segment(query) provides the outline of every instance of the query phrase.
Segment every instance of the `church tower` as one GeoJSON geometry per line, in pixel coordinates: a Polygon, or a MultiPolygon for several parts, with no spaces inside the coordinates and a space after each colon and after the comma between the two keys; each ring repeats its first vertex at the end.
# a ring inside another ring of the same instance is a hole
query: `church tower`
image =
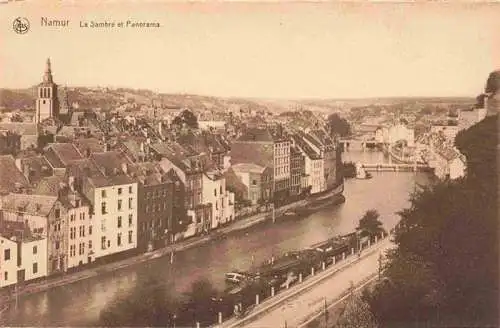
{"type": "Polygon", "coordinates": [[[43,82],[38,85],[38,91],[37,95],[36,106],[35,123],[39,123],[48,118],[57,118],[59,113],[59,105],[57,91],[57,85],[53,82],[50,59],[47,59],[45,73],[44,71],[43,82]]]}

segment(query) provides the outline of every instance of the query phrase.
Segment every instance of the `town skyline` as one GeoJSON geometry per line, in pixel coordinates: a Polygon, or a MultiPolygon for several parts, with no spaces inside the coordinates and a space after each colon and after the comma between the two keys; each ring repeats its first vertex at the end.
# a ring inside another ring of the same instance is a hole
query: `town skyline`
{"type": "Polygon", "coordinates": [[[0,31],[6,45],[0,51],[1,87],[13,89],[28,88],[39,82],[47,56],[52,60],[55,83],[72,87],[100,87],[146,89],[157,93],[201,95],[218,97],[272,99],[343,99],[441,97],[475,97],[484,87],[484,77],[500,66],[498,61],[499,47],[494,41],[493,32],[499,23],[494,20],[496,7],[480,5],[454,5],[452,17],[446,16],[449,5],[411,5],[297,4],[154,4],[166,10],[150,11],[148,5],[128,5],[117,7],[109,3],[99,14],[85,5],[42,9],[31,3],[27,6],[8,6],[0,15],[9,26],[0,31]],[[122,30],[85,29],[78,26],[81,21],[117,21],[127,19],[161,23],[161,28],[122,30]],[[16,35],[10,26],[12,19],[22,14],[31,22],[31,29],[26,35],[16,35]],[[70,20],[68,28],[40,27],[39,20],[45,15],[55,18],[70,20]]]}

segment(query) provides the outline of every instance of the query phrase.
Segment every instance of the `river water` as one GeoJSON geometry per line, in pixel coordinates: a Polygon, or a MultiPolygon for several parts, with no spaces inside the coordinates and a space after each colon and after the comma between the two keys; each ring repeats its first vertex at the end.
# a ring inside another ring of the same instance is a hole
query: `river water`
{"type": "MultiPolygon", "coordinates": [[[[7,326],[86,326],[95,325],[101,310],[107,303],[125,295],[138,281],[149,275],[158,277],[179,294],[188,290],[194,281],[204,278],[208,279],[218,288],[224,288],[224,273],[234,269],[245,270],[251,267],[253,254],[254,261],[258,263],[289,250],[302,248],[336,235],[352,232],[366,210],[375,209],[380,213],[380,218],[387,230],[392,229],[399,219],[396,212],[407,206],[410,193],[414,190],[416,184],[427,184],[428,176],[422,173],[398,172],[374,172],[371,180],[346,180],[344,194],[347,202],[338,206],[326,207],[307,217],[299,220],[279,221],[275,223],[265,223],[242,232],[235,233],[222,240],[214,241],[201,247],[190,249],[176,254],[173,265],[168,256],[122,270],[57,288],[41,293],[27,296],[19,300],[17,309],[13,306],[6,314],[7,326]]],[[[387,162],[382,153],[374,151],[351,150],[343,154],[344,161],[361,161],[369,163],[387,162]]]]}

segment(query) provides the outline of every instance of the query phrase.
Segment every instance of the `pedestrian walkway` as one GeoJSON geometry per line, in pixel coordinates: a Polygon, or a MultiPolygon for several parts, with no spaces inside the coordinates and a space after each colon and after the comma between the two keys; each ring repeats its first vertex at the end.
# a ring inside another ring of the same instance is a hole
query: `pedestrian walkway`
{"type": "Polygon", "coordinates": [[[301,284],[293,287],[261,303],[246,317],[242,319],[231,318],[217,327],[223,328],[252,327],[258,328],[273,327],[302,327],[312,315],[319,312],[326,306],[330,306],[341,299],[351,287],[365,283],[377,272],[379,255],[394,246],[386,237],[385,239],[365,250],[361,256],[350,256],[345,260],[306,280],[301,284]]]}

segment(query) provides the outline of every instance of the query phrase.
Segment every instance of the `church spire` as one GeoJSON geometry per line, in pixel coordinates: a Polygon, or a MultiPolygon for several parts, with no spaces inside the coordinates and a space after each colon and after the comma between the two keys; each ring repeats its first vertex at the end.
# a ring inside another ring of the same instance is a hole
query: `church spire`
{"type": "Polygon", "coordinates": [[[46,65],[46,67],[44,76],[43,81],[47,83],[53,83],[51,69],[51,65],[50,58],[47,58],[46,65]]]}

